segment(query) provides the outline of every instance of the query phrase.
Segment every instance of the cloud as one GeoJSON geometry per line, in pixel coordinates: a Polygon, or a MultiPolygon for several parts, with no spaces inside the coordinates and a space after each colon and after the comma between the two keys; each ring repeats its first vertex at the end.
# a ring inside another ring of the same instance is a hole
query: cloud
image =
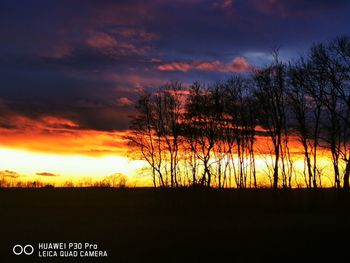
{"type": "Polygon", "coordinates": [[[42,121],[44,126],[47,127],[59,129],[74,129],[79,128],[79,125],[73,121],[65,118],[61,118],[53,116],[44,116],[38,121],[42,121]]]}
{"type": "Polygon", "coordinates": [[[238,58],[233,59],[231,63],[225,66],[224,72],[231,72],[242,73],[247,71],[251,69],[252,67],[247,61],[245,58],[241,57],[236,57],[238,58]]]}
{"type": "Polygon", "coordinates": [[[176,71],[187,72],[192,70],[203,71],[209,71],[225,73],[242,73],[250,70],[252,67],[245,58],[241,57],[235,57],[229,64],[225,64],[217,60],[213,61],[203,61],[181,62],[175,62],[164,64],[158,66],[158,70],[163,71],[176,71]]]}
{"type": "Polygon", "coordinates": [[[19,177],[20,175],[16,172],[8,170],[3,170],[5,171],[0,171],[0,176],[4,178],[6,177],[7,178],[12,178],[14,179],[19,177]]]}
{"type": "Polygon", "coordinates": [[[117,45],[117,41],[111,36],[105,33],[101,32],[94,32],[87,40],[87,44],[92,47],[99,49],[101,49],[113,47],[117,45]]]}
{"type": "Polygon", "coordinates": [[[6,116],[0,117],[0,128],[4,128],[12,130],[30,131],[34,130],[38,130],[48,132],[64,132],[75,129],[79,129],[79,125],[72,120],[65,118],[47,115],[32,117],[25,116],[14,112],[8,111],[8,114],[6,116]]]}
{"type": "Polygon", "coordinates": [[[36,175],[50,177],[55,177],[60,175],[52,173],[46,172],[39,172],[41,173],[36,173],[36,175]]]}
{"type": "Polygon", "coordinates": [[[118,56],[122,55],[125,56],[134,54],[141,55],[146,53],[146,51],[150,49],[148,46],[138,45],[134,44],[130,39],[126,40],[118,40],[113,36],[109,34],[102,32],[95,32],[90,35],[86,41],[87,46],[88,46],[105,54],[112,56],[118,56]]]}
{"type": "Polygon", "coordinates": [[[134,104],[134,102],[129,99],[125,97],[121,97],[122,98],[118,98],[116,101],[116,102],[118,106],[122,106],[124,107],[126,106],[130,106],[134,104]]]}
{"type": "MultiPolygon", "coordinates": [[[[41,152],[69,154],[81,154],[95,156],[100,156],[108,154],[124,154],[125,146],[125,142],[122,138],[125,132],[118,132],[115,130],[123,130],[129,127],[129,117],[132,113],[133,107],[122,107],[118,106],[115,100],[111,100],[109,106],[102,103],[82,102],[69,109],[69,114],[65,117],[50,115],[38,115],[34,114],[27,116],[22,113],[14,111],[5,106],[7,105],[0,101],[0,111],[4,113],[0,118],[1,147],[4,147],[41,152]],[[110,144],[114,141],[114,145],[110,144]]],[[[17,176],[9,171],[0,172],[0,176],[14,177],[17,176]]],[[[128,100],[120,100],[125,104],[130,103],[128,100]]],[[[66,115],[62,111],[55,114],[66,115]]]]}
{"type": "MultiPolygon", "coordinates": [[[[298,51],[312,43],[348,31],[346,21],[350,6],[349,1],[309,0],[248,0],[244,1],[214,0],[166,0],[144,1],[137,0],[117,1],[76,0],[60,4],[47,1],[33,9],[10,0],[4,5],[4,9],[14,10],[3,14],[0,69],[3,73],[1,80],[1,98],[10,102],[9,106],[17,115],[4,113],[1,108],[0,127],[4,128],[6,136],[13,136],[11,143],[20,147],[49,150],[53,141],[60,151],[66,142],[68,152],[75,150],[74,140],[67,140],[63,134],[74,133],[80,130],[116,131],[128,129],[133,107],[120,107],[129,103],[125,98],[135,101],[138,93],[158,87],[173,79],[189,83],[195,80],[206,82],[221,80],[221,73],[249,71],[250,64],[259,66],[271,61],[264,53],[275,46],[298,51]],[[299,12],[310,14],[306,19],[279,19],[280,13],[295,13],[299,12]],[[228,54],[240,54],[245,57],[228,61],[228,54]],[[31,140],[20,143],[22,133],[27,133],[31,140]],[[29,22],[23,28],[23,17],[19,15],[25,13],[29,22]],[[39,133],[43,134],[48,138],[41,144],[39,133]],[[235,16],[225,16],[231,9],[235,16]],[[312,14],[322,14],[321,18],[312,14]],[[55,137],[51,134],[59,135],[59,140],[55,137]],[[262,53],[251,53],[256,50],[262,53]]],[[[92,148],[102,150],[88,135],[83,134],[86,151],[90,142],[92,148]]],[[[10,140],[1,133],[1,142],[10,140]]]]}
{"type": "Polygon", "coordinates": [[[158,69],[161,71],[179,71],[186,72],[194,68],[192,63],[180,62],[171,62],[173,63],[165,64],[158,66],[158,69]]]}
{"type": "Polygon", "coordinates": [[[64,132],[40,130],[40,129],[25,130],[15,129],[17,130],[0,128],[0,132],[2,137],[1,146],[3,147],[22,150],[39,152],[60,154],[77,155],[101,156],[108,155],[124,155],[127,149],[125,140],[122,138],[127,132],[111,132],[87,130],[67,130],[64,132]]]}
{"type": "MultiPolygon", "coordinates": [[[[128,129],[129,125],[129,116],[134,113],[134,107],[122,107],[117,103],[116,98],[121,98],[125,97],[131,100],[136,99],[138,90],[142,91],[142,86],[134,86],[137,84],[130,79],[123,87],[123,91],[119,90],[119,85],[114,87],[115,91],[106,88],[106,92],[111,98],[81,99],[67,102],[63,101],[58,105],[50,105],[43,103],[17,102],[17,103],[8,102],[7,104],[0,104],[0,111],[4,113],[0,117],[0,133],[3,128],[10,133],[22,133],[35,134],[32,132],[36,131],[47,134],[56,134],[73,133],[77,131],[86,130],[111,131],[122,130],[128,129]]],[[[127,103],[124,99],[120,101],[124,105],[127,103]]]]}
{"type": "Polygon", "coordinates": [[[129,74],[117,74],[113,73],[115,74],[110,74],[109,78],[114,82],[117,87],[118,92],[124,93],[125,96],[136,95],[141,93],[149,89],[153,89],[163,85],[169,80],[165,78],[159,77],[155,74],[135,74],[137,73],[129,74]]]}

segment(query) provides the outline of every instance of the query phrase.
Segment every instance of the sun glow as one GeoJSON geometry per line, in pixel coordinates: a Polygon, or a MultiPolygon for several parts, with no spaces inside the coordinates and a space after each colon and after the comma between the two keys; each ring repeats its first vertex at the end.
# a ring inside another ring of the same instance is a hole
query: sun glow
{"type": "MultiPolygon", "coordinates": [[[[133,151],[132,153],[123,139],[123,134],[115,134],[87,131],[64,137],[60,134],[54,134],[50,137],[38,134],[33,138],[20,139],[18,135],[7,136],[4,145],[0,146],[0,180],[10,182],[10,186],[16,186],[18,182],[39,182],[43,184],[51,184],[57,186],[89,186],[109,180],[115,175],[121,176],[127,180],[127,186],[149,186],[153,185],[149,167],[145,161],[133,159],[138,155],[133,151]],[[24,144],[25,148],[18,148],[24,144]],[[117,143],[113,144],[114,139],[117,143]],[[98,149],[93,151],[89,149],[98,149]]],[[[261,186],[270,186],[273,166],[273,156],[269,154],[270,148],[267,138],[257,137],[257,153],[255,162],[258,180],[261,186]]],[[[295,175],[291,184],[295,187],[302,186],[305,181],[304,159],[297,141],[291,142],[293,167],[295,175]]],[[[332,179],[328,176],[333,174],[331,160],[326,152],[320,150],[318,160],[319,167],[323,175],[322,182],[323,186],[331,186],[332,179]]],[[[249,160],[246,160],[246,167],[249,167],[249,160]]],[[[212,169],[216,169],[214,159],[212,169]]]]}
{"type": "Polygon", "coordinates": [[[102,156],[98,157],[79,155],[70,155],[43,153],[21,150],[17,150],[1,147],[0,150],[1,161],[0,166],[0,170],[9,172],[14,170],[13,177],[17,176],[26,181],[35,180],[39,180],[43,182],[60,184],[66,181],[70,181],[74,182],[88,178],[95,180],[101,180],[105,177],[115,174],[122,174],[126,176],[129,182],[136,182],[138,179],[136,175],[137,171],[144,166],[144,162],[140,161],[131,160],[126,157],[118,156],[102,156]]]}

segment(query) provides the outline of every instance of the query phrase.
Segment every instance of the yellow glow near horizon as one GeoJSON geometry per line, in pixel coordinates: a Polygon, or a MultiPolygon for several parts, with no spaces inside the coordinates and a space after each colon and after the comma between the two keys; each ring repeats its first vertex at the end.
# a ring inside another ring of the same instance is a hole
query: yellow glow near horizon
{"type": "MultiPolygon", "coordinates": [[[[48,153],[2,147],[0,147],[0,171],[3,178],[6,170],[10,176],[12,171],[18,174],[18,178],[5,178],[5,179],[25,181],[38,181],[45,183],[54,184],[58,186],[62,185],[66,182],[71,182],[78,186],[80,182],[100,182],[107,177],[116,174],[121,174],[127,177],[127,185],[132,186],[152,186],[152,178],[148,175],[139,173],[141,168],[148,167],[145,161],[137,160],[132,160],[124,156],[112,155],[94,156],[79,154],[48,153]]],[[[258,181],[264,185],[269,185],[269,175],[273,162],[273,157],[265,154],[265,157],[257,157],[255,161],[258,181]]],[[[332,169],[331,160],[325,155],[321,154],[318,159],[319,167],[323,172],[323,186],[332,186],[332,169]]],[[[302,174],[304,167],[304,160],[302,154],[295,154],[293,159],[293,164],[296,176],[293,180],[293,185],[296,186],[303,183],[305,180],[302,174]]]]}
{"type": "Polygon", "coordinates": [[[22,150],[17,150],[0,147],[0,170],[5,171],[3,170],[13,171],[21,175],[22,179],[30,180],[41,179],[44,181],[51,180],[59,181],[80,179],[85,178],[100,179],[117,173],[121,173],[131,179],[136,173],[136,171],[144,166],[143,161],[134,161],[122,156],[104,156],[96,157],[80,155],[69,155],[45,153],[34,152],[22,150]],[[38,173],[50,173],[58,176],[41,176],[36,174],[38,173]]]}

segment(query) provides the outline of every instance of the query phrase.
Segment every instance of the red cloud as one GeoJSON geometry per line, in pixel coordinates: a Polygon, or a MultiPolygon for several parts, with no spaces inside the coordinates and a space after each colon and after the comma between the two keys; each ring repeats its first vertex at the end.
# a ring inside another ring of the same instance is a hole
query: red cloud
{"type": "Polygon", "coordinates": [[[105,48],[114,47],[116,44],[117,46],[117,41],[111,36],[105,33],[101,32],[95,32],[94,34],[90,36],[87,40],[87,44],[92,47],[100,49],[101,48],[105,48]]]}
{"type": "MultiPolygon", "coordinates": [[[[23,149],[27,151],[67,154],[80,154],[94,156],[102,156],[108,154],[124,155],[127,150],[124,138],[125,132],[108,132],[102,131],[77,129],[79,126],[72,121],[67,119],[62,119],[52,116],[48,116],[36,119],[31,119],[24,116],[17,115],[8,117],[6,123],[2,122],[0,117],[0,121],[1,147],[19,149],[23,149]],[[11,125],[3,125],[7,123],[11,123],[11,125]],[[109,145],[113,141],[113,146],[109,145]]],[[[16,175],[8,171],[0,171],[0,176],[13,177],[16,175]]],[[[117,115],[115,117],[121,117],[117,115]]]]}
{"type": "Polygon", "coordinates": [[[193,67],[190,63],[182,62],[172,62],[174,63],[165,64],[158,66],[158,69],[162,71],[179,71],[186,72],[192,69],[193,67]]]}
{"type": "Polygon", "coordinates": [[[150,48],[148,47],[140,47],[135,45],[135,44],[122,40],[118,40],[113,36],[103,32],[95,32],[86,40],[86,44],[91,47],[98,50],[103,53],[108,54],[112,56],[116,55],[116,56],[120,55],[137,54],[143,54],[150,48]]]}
{"type": "Polygon", "coordinates": [[[134,104],[133,101],[132,101],[129,99],[125,97],[122,97],[116,100],[116,101],[119,107],[120,106],[130,106],[134,104]]]}
{"type": "Polygon", "coordinates": [[[220,61],[216,60],[212,62],[202,62],[196,65],[195,64],[195,69],[205,71],[221,71],[221,70],[224,66],[220,61]]]}
{"type": "Polygon", "coordinates": [[[231,63],[226,66],[225,70],[228,72],[233,72],[242,73],[247,71],[251,69],[252,67],[247,61],[245,58],[241,57],[236,57],[238,58],[233,59],[231,63]]]}
{"type": "Polygon", "coordinates": [[[229,64],[225,64],[217,60],[213,61],[205,61],[200,62],[196,61],[188,62],[174,62],[158,66],[158,70],[163,71],[176,71],[187,72],[191,70],[206,71],[213,71],[225,73],[233,72],[238,73],[242,73],[247,71],[251,69],[252,67],[245,58],[241,57],[235,57],[229,64]]]}
{"type": "Polygon", "coordinates": [[[11,129],[18,129],[22,131],[29,131],[34,129],[38,129],[43,130],[48,132],[57,131],[64,131],[79,128],[79,125],[73,121],[65,118],[61,118],[53,116],[42,116],[37,119],[28,118],[28,117],[16,114],[10,115],[6,117],[0,118],[0,126],[7,127],[6,123],[11,123],[11,129]]]}
{"type": "Polygon", "coordinates": [[[71,129],[78,128],[79,126],[79,125],[71,120],[63,118],[60,118],[52,116],[43,116],[40,120],[43,122],[46,127],[57,128],[73,128],[71,129]]]}

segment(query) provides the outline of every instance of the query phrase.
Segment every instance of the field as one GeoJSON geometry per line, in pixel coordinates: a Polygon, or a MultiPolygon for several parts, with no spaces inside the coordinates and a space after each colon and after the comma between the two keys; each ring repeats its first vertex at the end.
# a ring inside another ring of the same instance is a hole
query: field
{"type": "Polygon", "coordinates": [[[44,188],[42,189],[0,189],[0,234],[0,262],[194,262],[262,262],[313,262],[319,259],[334,262],[336,258],[349,262],[350,216],[350,193],[328,189],[310,191],[306,190],[214,190],[192,189],[167,190],[146,188],[128,189],[93,188],[44,188]],[[95,258],[44,258],[38,256],[37,251],[31,256],[13,256],[12,249],[15,244],[32,244],[36,250],[38,242],[86,242],[98,244],[98,249],[107,251],[109,257],[95,258]]]}

